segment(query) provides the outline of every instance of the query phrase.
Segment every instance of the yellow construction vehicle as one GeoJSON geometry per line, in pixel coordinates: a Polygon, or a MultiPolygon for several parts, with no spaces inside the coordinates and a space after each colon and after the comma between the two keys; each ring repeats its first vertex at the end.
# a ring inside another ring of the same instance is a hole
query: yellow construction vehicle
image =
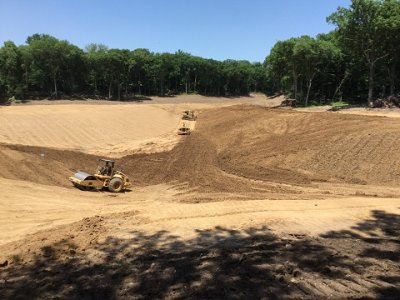
{"type": "Polygon", "coordinates": [[[178,135],[190,135],[191,133],[191,129],[189,126],[188,128],[184,122],[178,129],[178,135]]]}
{"type": "Polygon", "coordinates": [[[103,159],[98,160],[105,164],[100,165],[97,170],[95,174],[92,175],[85,172],[79,171],[69,178],[73,185],[78,188],[84,190],[100,190],[106,188],[112,192],[120,192],[125,189],[129,188],[131,185],[130,181],[127,175],[119,171],[114,170],[115,162],[111,160],[103,159]]]}
{"type": "Polygon", "coordinates": [[[195,112],[191,110],[187,110],[185,111],[184,111],[182,116],[182,120],[195,121],[197,118],[197,116],[195,112]]]}

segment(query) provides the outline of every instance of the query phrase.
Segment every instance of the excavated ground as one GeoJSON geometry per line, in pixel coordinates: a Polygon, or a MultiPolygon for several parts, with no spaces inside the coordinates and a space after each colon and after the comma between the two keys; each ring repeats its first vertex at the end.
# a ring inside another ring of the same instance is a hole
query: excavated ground
{"type": "Polygon", "coordinates": [[[50,192],[49,198],[62,202],[66,197],[79,208],[79,202],[95,207],[97,216],[84,212],[73,211],[64,224],[48,220],[58,217],[51,205],[42,208],[50,212],[45,230],[16,239],[3,235],[12,242],[0,244],[0,295],[7,299],[24,298],[72,298],[76,299],[145,298],[302,298],[309,299],[332,298],[397,298],[400,293],[400,188],[400,119],[324,112],[302,112],[243,104],[201,110],[193,135],[182,137],[172,150],[155,153],[141,153],[117,158],[117,163],[134,181],[133,191],[120,195],[75,191],[65,179],[78,169],[88,171],[95,169],[97,156],[80,152],[25,145],[1,144],[0,149],[0,181],[7,186],[3,210],[10,215],[17,214],[6,206],[16,201],[11,191],[15,181],[15,192],[28,197],[28,187],[35,191],[29,213],[36,209],[33,205],[50,192]],[[116,207],[112,212],[106,207],[116,207]]]}
{"type": "MultiPolygon", "coordinates": [[[[353,116],[326,112],[320,113],[304,113],[287,110],[266,108],[248,105],[239,105],[202,112],[194,134],[182,138],[178,144],[170,151],[151,154],[141,154],[126,156],[117,160],[123,171],[131,176],[136,184],[143,185],[177,182],[206,191],[234,192],[247,193],[261,188],[272,189],[271,183],[278,183],[294,185],[309,185],[313,182],[339,182],[364,185],[398,186],[400,182],[400,120],[381,117],[353,116]]],[[[95,169],[98,157],[80,152],[30,146],[3,144],[0,148],[0,177],[12,179],[20,179],[48,185],[69,186],[65,178],[78,169],[89,171],[95,169]]]]}

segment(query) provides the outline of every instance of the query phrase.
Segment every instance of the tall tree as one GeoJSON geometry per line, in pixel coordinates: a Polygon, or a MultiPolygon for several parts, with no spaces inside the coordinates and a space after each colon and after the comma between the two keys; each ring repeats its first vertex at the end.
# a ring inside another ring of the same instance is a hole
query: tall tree
{"type": "Polygon", "coordinates": [[[0,50],[0,84],[3,88],[3,97],[11,97],[9,96],[23,97],[24,93],[24,89],[22,79],[22,70],[21,65],[22,59],[21,54],[17,46],[11,41],[6,41],[3,46],[0,50]]]}
{"type": "Polygon", "coordinates": [[[353,0],[349,8],[338,8],[336,12],[329,16],[327,20],[337,26],[338,35],[344,47],[349,48],[351,52],[363,57],[368,67],[368,101],[371,106],[374,95],[374,79],[376,65],[379,61],[388,56],[388,54],[384,47],[384,40],[385,22],[382,21],[383,15],[382,2],[374,0],[353,0]]]}
{"type": "Polygon", "coordinates": [[[340,54],[339,48],[336,48],[334,44],[328,41],[318,39],[314,39],[307,36],[300,37],[302,38],[297,39],[293,50],[293,54],[294,58],[298,63],[304,75],[305,80],[307,89],[305,100],[305,104],[307,107],[313,81],[318,72],[322,72],[322,68],[326,68],[328,64],[333,63],[340,54]]]}
{"type": "Polygon", "coordinates": [[[53,88],[53,96],[57,98],[59,91],[58,86],[60,81],[62,81],[62,76],[67,69],[69,67],[73,65],[73,60],[76,60],[76,55],[81,55],[81,50],[75,46],[66,41],[56,39],[56,38],[49,35],[41,34],[36,34],[27,38],[28,49],[31,56],[31,73],[34,73],[38,84],[42,87],[51,84],[53,88]]]}
{"type": "Polygon", "coordinates": [[[298,63],[294,57],[294,47],[296,43],[297,39],[293,38],[286,40],[277,42],[271,50],[270,55],[266,58],[265,62],[268,72],[269,77],[271,78],[273,83],[277,86],[278,91],[286,93],[290,90],[292,91],[292,95],[296,100],[298,97],[298,80],[299,76],[298,67],[298,63]]]}
{"type": "Polygon", "coordinates": [[[131,67],[131,83],[135,90],[139,95],[146,94],[146,91],[150,92],[151,83],[150,82],[150,67],[152,60],[153,54],[147,49],[137,49],[131,52],[131,58],[132,62],[131,67]]]}
{"type": "Polygon", "coordinates": [[[244,95],[254,90],[265,89],[265,65],[243,61],[228,60],[224,62],[199,57],[180,51],[173,54],[169,53],[155,54],[146,49],[127,50],[109,49],[101,44],[89,44],[84,51],[66,41],[44,34],[35,34],[27,38],[26,44],[18,47],[11,42],[7,42],[0,50],[0,92],[3,98],[8,94],[14,94],[34,98],[38,98],[51,96],[57,98],[61,95],[65,96],[82,94],[88,97],[105,97],[109,99],[121,99],[131,93],[137,93],[147,95],[163,95],[167,93],[198,93],[208,95],[244,95]]]}
{"type": "Polygon", "coordinates": [[[88,71],[87,76],[94,96],[98,96],[99,92],[101,92],[103,88],[103,82],[105,78],[106,68],[105,62],[108,49],[108,47],[102,44],[96,44],[92,43],[92,44],[87,45],[85,49],[86,59],[88,67],[88,71]]]}
{"type": "Polygon", "coordinates": [[[398,77],[400,62],[400,1],[396,0],[385,0],[382,5],[381,12],[382,16],[379,20],[379,27],[384,29],[382,33],[384,41],[383,45],[387,54],[387,57],[385,57],[385,65],[388,76],[390,88],[390,95],[394,95],[396,88],[396,82],[398,77]]]}

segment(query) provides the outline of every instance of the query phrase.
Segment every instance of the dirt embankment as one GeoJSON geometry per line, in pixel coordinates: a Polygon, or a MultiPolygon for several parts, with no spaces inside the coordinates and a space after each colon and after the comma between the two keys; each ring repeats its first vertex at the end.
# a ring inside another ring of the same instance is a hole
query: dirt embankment
{"type": "Polygon", "coordinates": [[[249,106],[236,106],[229,108],[211,111],[206,114],[204,122],[199,123],[198,130],[204,132],[215,142],[219,155],[220,166],[237,175],[242,175],[255,179],[294,183],[305,183],[310,180],[333,181],[367,184],[399,185],[400,181],[399,173],[400,167],[400,154],[397,149],[400,145],[399,120],[380,117],[353,116],[331,113],[300,113],[291,111],[267,109],[249,106]]]}
{"type": "Polygon", "coordinates": [[[176,137],[172,134],[180,116],[153,105],[143,105],[103,104],[99,105],[85,104],[63,104],[61,105],[36,105],[3,107],[0,116],[0,141],[9,144],[29,145],[44,148],[65,149],[87,153],[103,155],[113,154],[119,156],[133,153],[132,149],[139,150],[157,142],[166,144],[176,137]]]}
{"type": "MultiPolygon", "coordinates": [[[[334,113],[305,113],[282,109],[270,109],[246,105],[202,110],[192,135],[183,137],[171,151],[151,154],[137,154],[123,157],[116,162],[134,181],[134,191],[122,194],[92,193],[55,187],[70,187],[67,177],[79,169],[90,172],[96,168],[97,156],[74,151],[19,145],[0,145],[0,176],[14,180],[1,179],[4,194],[1,225],[5,238],[15,242],[0,245],[0,293],[5,299],[62,297],[71,299],[180,298],[283,298],[293,299],[348,298],[382,298],[397,299],[399,292],[399,191],[398,187],[400,119],[345,115],[334,113]],[[337,191],[347,189],[353,194],[355,185],[364,193],[345,197],[337,191]],[[377,192],[391,190],[394,198],[379,198],[377,192]],[[317,195],[310,202],[308,196],[323,190],[332,194],[317,195]],[[274,201],[271,193],[282,196],[286,201],[274,201]],[[305,192],[294,201],[290,197],[300,191],[305,192]],[[12,238],[26,233],[33,233],[20,240],[12,238]]],[[[59,127],[58,135],[68,128],[59,127]]]]}
{"type": "MultiPolygon", "coordinates": [[[[400,185],[400,154],[398,150],[400,146],[400,120],[391,118],[342,115],[333,113],[307,113],[242,105],[203,111],[197,122],[196,129],[192,135],[183,137],[178,145],[170,151],[152,154],[140,154],[123,157],[116,162],[129,175],[137,185],[149,185],[170,182],[185,184],[189,187],[201,187],[203,191],[244,192],[258,190],[267,190],[272,191],[277,188],[273,183],[280,183],[292,185],[307,185],[314,181],[321,182],[341,182],[357,184],[389,185],[394,186],[400,185]]],[[[0,149],[0,176],[11,179],[21,179],[51,185],[68,186],[66,179],[78,169],[88,171],[95,170],[98,156],[63,150],[46,149],[35,147],[2,145],[0,149]]],[[[292,191],[288,187],[286,192],[292,191]]]]}
{"type": "Polygon", "coordinates": [[[45,149],[37,147],[14,145],[0,145],[0,177],[17,180],[22,180],[47,185],[54,185],[58,186],[69,187],[68,176],[72,175],[78,170],[95,170],[97,161],[95,156],[78,152],[63,150],[45,149]]]}

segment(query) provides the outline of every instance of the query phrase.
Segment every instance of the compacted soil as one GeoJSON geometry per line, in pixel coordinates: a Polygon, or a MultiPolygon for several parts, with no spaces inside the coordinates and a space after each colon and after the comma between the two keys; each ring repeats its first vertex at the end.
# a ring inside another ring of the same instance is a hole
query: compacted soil
{"type": "Polygon", "coordinates": [[[158,98],[140,103],[113,103],[97,101],[64,101],[0,107],[0,273],[0,295],[2,299],[47,299],[202,298],[343,299],[398,299],[400,282],[400,119],[353,113],[295,110],[276,107],[280,99],[268,100],[260,95],[235,99],[206,98],[199,96],[183,96],[165,99],[158,98]],[[73,188],[66,178],[78,170],[94,172],[99,157],[115,158],[119,168],[132,179],[133,189],[119,194],[102,191],[85,192],[73,188]],[[198,120],[189,124],[194,131],[188,136],[177,136],[176,131],[181,124],[180,115],[184,109],[196,109],[198,120]]]}

